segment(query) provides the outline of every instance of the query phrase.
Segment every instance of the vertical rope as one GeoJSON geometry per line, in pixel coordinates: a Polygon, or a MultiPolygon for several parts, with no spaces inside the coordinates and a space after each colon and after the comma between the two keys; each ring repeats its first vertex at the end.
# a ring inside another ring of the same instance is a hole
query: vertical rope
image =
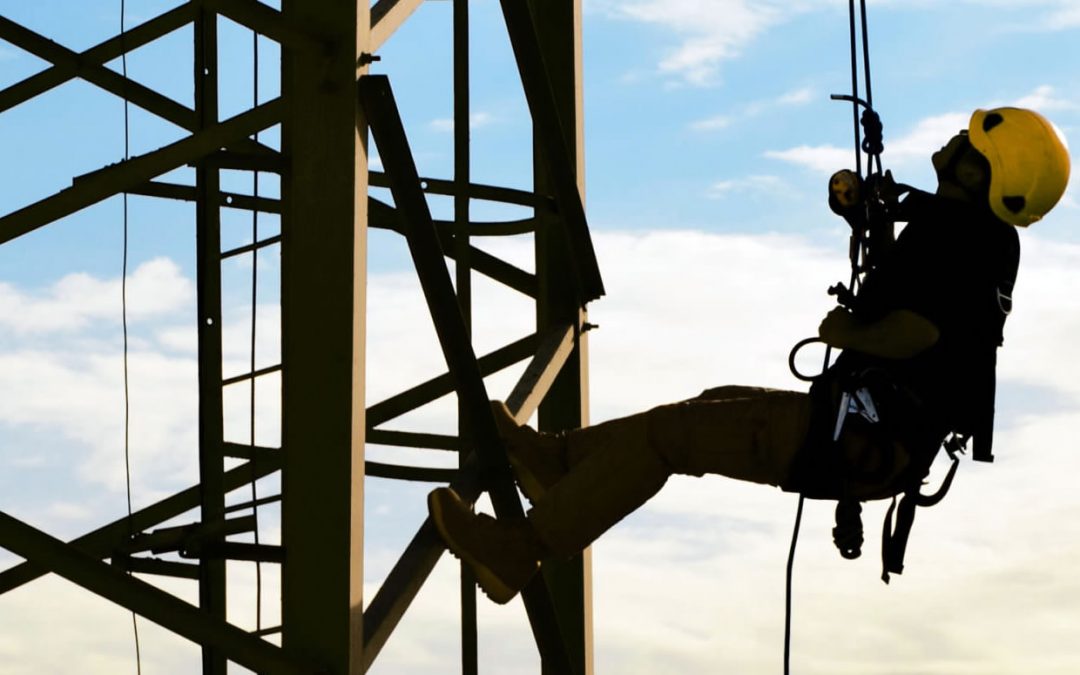
{"type": "MultiPolygon", "coordinates": [[[[129,379],[129,350],[127,308],[127,287],[129,240],[129,226],[128,195],[125,190],[122,195],[123,224],[121,294],[122,317],[123,367],[123,398],[124,420],[123,425],[128,534],[129,538],[134,536],[132,488],[130,452],[130,402],[129,379]]],[[[127,76],[127,54],[123,44],[123,37],[126,31],[126,1],[120,0],[121,72],[126,86],[127,76]]],[[[123,108],[124,144],[124,161],[130,159],[130,126],[129,103],[125,96],[123,108]]],[[[137,673],[141,675],[141,653],[137,615],[132,611],[132,621],[136,658],[137,673]]]]}
{"type": "MultiPolygon", "coordinates": [[[[252,512],[254,519],[254,541],[257,546],[260,542],[258,516],[258,496],[255,464],[257,460],[256,443],[256,377],[251,377],[250,382],[250,421],[249,434],[253,477],[251,483],[252,512]]],[[[250,345],[250,372],[254,374],[256,367],[258,249],[252,250],[252,275],[250,345]]],[[[258,85],[259,69],[259,33],[253,30],[253,107],[259,106],[259,89],[258,85]]],[[[262,630],[262,583],[261,562],[256,559],[256,631],[262,630]]],[[[253,194],[256,204],[252,211],[252,243],[257,244],[259,240],[258,233],[258,224],[259,170],[254,170],[253,175],[253,194]]],[[[257,131],[254,135],[254,140],[258,143],[259,135],[257,131]]]]}
{"type": "Polygon", "coordinates": [[[854,0],[849,0],[849,23],[852,95],[854,99],[852,103],[855,144],[856,174],[862,176],[861,147],[861,132],[859,122],[859,112],[857,100],[859,95],[858,74],[857,42],[854,0]]]}
{"type": "MultiPolygon", "coordinates": [[[[453,109],[454,131],[453,143],[454,163],[454,248],[456,252],[455,282],[458,302],[468,331],[472,334],[472,294],[469,223],[470,219],[470,199],[468,188],[471,181],[470,162],[470,97],[469,0],[454,0],[452,9],[453,53],[453,109]]],[[[473,572],[464,565],[460,568],[461,629],[461,675],[474,675],[479,672],[476,581],[473,572]]],[[[464,439],[475,438],[463,409],[459,407],[459,435],[464,439]]],[[[465,453],[459,453],[459,467],[465,460],[465,453]]]]}
{"type": "Polygon", "coordinates": [[[785,619],[784,664],[784,675],[790,675],[790,654],[791,632],[792,600],[792,581],[794,560],[804,503],[804,497],[800,493],[787,564],[785,606],[786,610],[785,619]]]}
{"type": "MultiPolygon", "coordinates": [[[[861,29],[862,39],[863,61],[863,69],[866,93],[866,100],[868,108],[874,110],[873,102],[870,60],[866,0],[860,0],[861,29]]],[[[882,171],[880,155],[871,155],[868,159],[868,171],[872,173],[875,169],[874,164],[876,158],[876,169],[879,173],[882,171]]]]}
{"type": "Polygon", "coordinates": [[[873,109],[873,101],[870,68],[870,62],[868,38],[867,25],[867,12],[865,0],[860,0],[861,29],[862,35],[863,65],[863,69],[866,93],[866,100],[869,108],[873,109]]]}

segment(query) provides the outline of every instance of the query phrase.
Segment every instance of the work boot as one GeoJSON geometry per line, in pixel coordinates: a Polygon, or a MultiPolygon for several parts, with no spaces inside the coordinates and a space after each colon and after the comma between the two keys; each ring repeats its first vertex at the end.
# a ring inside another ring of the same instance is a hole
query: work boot
{"type": "Polygon", "coordinates": [[[474,513],[451,488],[438,488],[429,494],[428,505],[431,518],[451,553],[470,566],[482,591],[496,604],[506,604],[530,581],[539,568],[539,559],[544,555],[544,549],[527,520],[504,522],[482,513],[474,513]]]}
{"type": "Polygon", "coordinates": [[[505,443],[507,455],[516,477],[519,487],[531,504],[535,505],[549,489],[565,476],[569,469],[567,463],[567,443],[565,434],[540,433],[527,426],[518,424],[508,407],[502,401],[492,401],[491,405],[499,433],[505,443]]]}

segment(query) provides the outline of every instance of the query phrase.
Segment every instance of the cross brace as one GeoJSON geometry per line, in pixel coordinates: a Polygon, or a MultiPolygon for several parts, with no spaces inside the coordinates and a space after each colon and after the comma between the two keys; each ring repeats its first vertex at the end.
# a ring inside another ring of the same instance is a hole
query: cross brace
{"type": "Polygon", "coordinates": [[[0,245],[117,194],[144,184],[152,178],[195,161],[232,142],[279,123],[282,115],[282,100],[277,98],[158,150],[127,160],[79,179],[72,187],[0,218],[0,245]]]}
{"type": "Polygon", "coordinates": [[[217,649],[238,664],[267,675],[315,675],[320,669],[294,659],[280,648],[252,635],[229,623],[215,619],[200,609],[54,538],[4,513],[0,513],[0,545],[14,553],[39,564],[70,581],[146,618],[179,635],[200,644],[217,649]]]}

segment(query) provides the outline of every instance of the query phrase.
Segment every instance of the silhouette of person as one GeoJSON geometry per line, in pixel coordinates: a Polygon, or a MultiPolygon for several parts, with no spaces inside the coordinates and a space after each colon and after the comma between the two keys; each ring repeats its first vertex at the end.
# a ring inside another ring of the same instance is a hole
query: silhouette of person
{"type": "Polygon", "coordinates": [[[1070,171],[1067,150],[1052,125],[1038,113],[1017,107],[975,111],[968,126],[931,157],[938,179],[936,194],[914,191],[900,203],[901,219],[908,223],[883,260],[869,274],[851,306],[832,309],[818,327],[821,341],[844,351],[808,393],[739,386],[711,388],[695,398],[604,423],[557,434],[539,433],[518,423],[505,405],[493,401],[493,409],[518,485],[532,506],[525,520],[505,521],[472,511],[450,488],[438,488],[428,496],[431,517],[451,552],[471,566],[483,591],[496,603],[508,602],[532,579],[544,557],[574,555],[658,492],[671,474],[714,474],[775,486],[813,498],[860,500],[892,497],[920,483],[947,434],[954,432],[974,438],[976,458],[989,459],[994,407],[994,369],[1019,261],[1018,227],[1026,227],[1048,213],[1064,193],[1070,171]]]}

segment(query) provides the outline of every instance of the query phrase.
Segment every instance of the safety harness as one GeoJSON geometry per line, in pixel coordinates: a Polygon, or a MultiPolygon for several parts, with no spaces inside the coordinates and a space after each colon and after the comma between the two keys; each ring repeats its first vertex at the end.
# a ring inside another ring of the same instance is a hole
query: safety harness
{"type": "MultiPolygon", "coordinates": [[[[837,499],[834,541],[843,558],[859,558],[863,541],[860,502],[869,499],[892,498],[882,532],[882,581],[903,572],[905,551],[917,507],[939,504],[953,482],[961,454],[972,439],[974,460],[992,462],[996,350],[1002,342],[1002,329],[1009,312],[1019,253],[1013,228],[1004,226],[1002,239],[989,241],[981,254],[997,256],[986,261],[987,287],[992,283],[996,298],[984,298],[970,331],[983,343],[967,365],[964,375],[975,380],[965,389],[973,395],[950,403],[948,411],[927,410],[917,393],[907,387],[896,363],[848,352],[817,376],[807,376],[794,369],[795,355],[802,346],[818,339],[803,340],[793,349],[789,361],[795,376],[812,382],[810,395],[815,410],[806,446],[792,470],[800,479],[792,486],[811,498],[837,499]],[[952,463],[938,492],[926,495],[919,491],[940,448],[944,448],[952,463]],[[851,443],[844,448],[845,432],[863,440],[870,463],[862,456],[851,457],[851,443]],[[907,453],[907,466],[894,476],[888,470],[898,466],[897,447],[907,453]],[[947,418],[947,429],[939,421],[947,418]]],[[[852,225],[852,291],[840,283],[829,289],[841,305],[858,313],[889,308],[867,308],[860,279],[877,268],[887,255],[873,244],[892,249],[894,222],[930,219],[943,204],[939,198],[894,183],[887,173],[867,190],[868,181],[845,176],[830,181],[830,205],[852,225]],[[895,195],[908,194],[902,204],[895,195]]],[[[938,213],[939,219],[955,215],[938,213]]],[[[986,237],[994,236],[988,227],[986,237]]]]}

